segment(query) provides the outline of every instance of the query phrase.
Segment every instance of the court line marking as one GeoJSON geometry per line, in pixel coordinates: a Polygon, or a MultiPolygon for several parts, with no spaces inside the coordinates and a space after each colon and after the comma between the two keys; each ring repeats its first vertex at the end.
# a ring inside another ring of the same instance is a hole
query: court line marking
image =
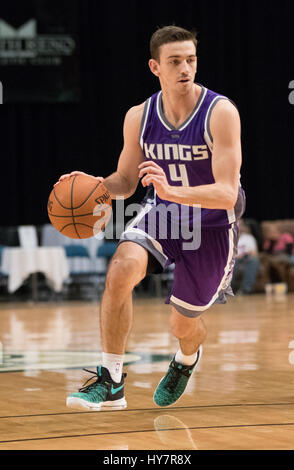
{"type": "MultiPolygon", "coordinates": [[[[96,436],[103,436],[118,435],[131,434],[151,432],[158,432],[158,430],[152,429],[145,430],[138,430],[117,432],[95,433],[75,435],[54,436],[50,437],[45,437],[31,438],[8,440],[4,441],[0,441],[0,444],[16,442],[39,441],[47,440],[60,439],[76,438],[96,436]]],[[[192,427],[188,428],[190,430],[220,429],[234,428],[259,427],[282,426],[294,426],[294,421],[289,423],[265,423],[253,424],[231,425],[216,426],[192,427]]],[[[187,430],[187,428],[172,428],[170,429],[166,429],[163,431],[172,430],[187,430]]]]}
{"type": "Polygon", "coordinates": [[[77,415],[81,415],[85,414],[92,415],[99,413],[116,413],[123,412],[121,413],[136,412],[146,411],[157,412],[162,412],[166,413],[168,411],[177,411],[193,409],[219,408],[226,407],[243,407],[266,406],[281,406],[294,405],[294,402],[289,402],[277,403],[260,403],[238,404],[227,404],[205,405],[198,405],[182,407],[149,408],[135,409],[116,410],[86,411],[66,412],[48,413],[34,414],[20,415],[16,415],[0,416],[0,419],[27,418],[40,417],[44,416],[77,415]]]}

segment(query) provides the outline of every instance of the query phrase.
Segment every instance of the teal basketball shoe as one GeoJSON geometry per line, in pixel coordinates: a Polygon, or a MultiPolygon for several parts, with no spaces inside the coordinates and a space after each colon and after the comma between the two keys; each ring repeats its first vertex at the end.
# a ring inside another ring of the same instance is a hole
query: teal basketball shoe
{"type": "Polygon", "coordinates": [[[68,396],[66,401],[66,405],[71,408],[86,409],[93,411],[98,411],[103,408],[110,409],[121,409],[126,408],[127,404],[124,395],[124,380],[127,374],[125,372],[122,376],[120,384],[113,381],[107,368],[98,365],[97,369],[97,373],[86,369],[84,370],[93,374],[79,391],[68,396]],[[87,385],[89,381],[95,378],[96,376],[96,380],[87,385]]]}
{"type": "Polygon", "coordinates": [[[161,407],[169,406],[175,403],[181,396],[184,392],[186,388],[188,381],[191,376],[194,369],[199,362],[201,357],[202,352],[202,348],[200,345],[195,363],[193,365],[189,366],[181,364],[175,361],[175,356],[172,360],[169,366],[168,370],[166,374],[161,380],[158,385],[155,391],[153,398],[155,404],[161,407]]]}

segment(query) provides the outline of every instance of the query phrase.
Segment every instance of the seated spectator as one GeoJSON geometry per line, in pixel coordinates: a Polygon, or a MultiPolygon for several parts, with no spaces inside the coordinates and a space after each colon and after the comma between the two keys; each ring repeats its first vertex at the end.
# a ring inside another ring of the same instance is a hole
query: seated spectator
{"type": "Polygon", "coordinates": [[[242,218],[239,225],[239,232],[240,234],[237,249],[238,250],[233,273],[232,286],[236,285],[237,278],[241,275],[241,283],[237,294],[243,294],[247,295],[253,292],[257,274],[259,267],[258,249],[256,239],[252,234],[250,228],[242,218]]]}
{"type": "Polygon", "coordinates": [[[270,274],[270,279],[272,283],[279,282],[287,282],[287,272],[293,258],[293,254],[294,238],[289,232],[282,232],[277,223],[268,224],[266,237],[264,243],[263,250],[267,258],[269,264],[270,274]]]}
{"type": "Polygon", "coordinates": [[[264,243],[264,251],[270,254],[275,255],[281,255],[291,256],[293,252],[293,248],[294,242],[293,236],[289,233],[283,233],[279,228],[278,224],[271,224],[268,229],[268,233],[264,243]]]}

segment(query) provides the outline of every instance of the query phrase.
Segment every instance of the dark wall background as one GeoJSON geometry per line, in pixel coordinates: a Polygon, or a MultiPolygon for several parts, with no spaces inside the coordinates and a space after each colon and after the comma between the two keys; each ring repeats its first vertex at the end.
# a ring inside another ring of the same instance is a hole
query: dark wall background
{"type": "MultiPolygon", "coordinates": [[[[294,2],[287,0],[278,2],[261,0],[242,2],[233,0],[147,1],[132,0],[121,2],[103,2],[99,0],[78,0],[82,99],[78,104],[4,104],[0,108],[1,158],[1,225],[40,224],[48,222],[46,210],[47,199],[53,185],[62,173],[80,169],[91,174],[106,176],[115,169],[122,144],[122,127],[124,116],[128,108],[143,101],[158,89],[158,83],[149,70],[147,63],[149,58],[149,39],[156,27],[172,23],[197,30],[199,40],[197,81],[212,89],[228,96],[239,106],[242,122],[243,163],[242,182],[247,194],[247,216],[258,220],[294,217],[293,195],[294,106],[289,103],[289,82],[294,79],[294,2]]],[[[25,2],[19,1],[19,7],[25,11],[25,2]]],[[[142,189],[138,188],[135,198],[141,197],[142,189]]]]}

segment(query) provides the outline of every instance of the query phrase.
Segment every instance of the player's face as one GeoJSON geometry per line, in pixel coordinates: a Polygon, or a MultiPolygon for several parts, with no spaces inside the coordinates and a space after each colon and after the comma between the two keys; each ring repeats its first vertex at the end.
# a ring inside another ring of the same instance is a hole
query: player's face
{"type": "Polygon", "coordinates": [[[161,87],[170,90],[174,90],[180,93],[186,93],[190,91],[193,86],[194,81],[197,69],[197,60],[195,46],[193,41],[184,41],[180,42],[176,42],[164,44],[160,48],[160,53],[159,62],[151,59],[150,64],[151,71],[160,78],[161,87]]]}

